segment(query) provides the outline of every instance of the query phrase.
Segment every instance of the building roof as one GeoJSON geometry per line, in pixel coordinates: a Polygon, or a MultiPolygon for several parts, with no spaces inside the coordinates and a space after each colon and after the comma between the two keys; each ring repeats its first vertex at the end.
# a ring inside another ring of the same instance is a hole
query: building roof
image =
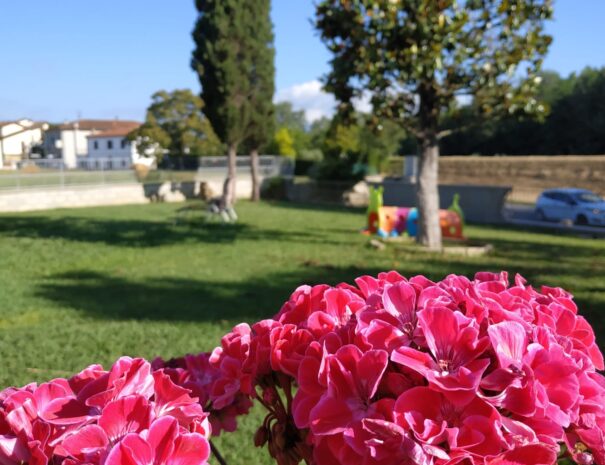
{"type": "Polygon", "coordinates": [[[123,124],[118,127],[114,127],[109,129],[98,132],[94,132],[87,136],[89,138],[120,137],[123,137],[127,135],[132,131],[137,128],[141,125],[141,123],[129,122],[129,124],[123,124]]]}
{"type": "Polygon", "coordinates": [[[129,128],[129,132],[142,124],[136,121],[122,120],[107,120],[85,119],[75,121],[58,125],[58,129],[63,130],[73,130],[77,124],[77,129],[93,131],[107,131],[125,128],[129,128]]]}
{"type": "Polygon", "coordinates": [[[14,120],[10,120],[0,121],[0,127],[7,126],[5,125],[15,124],[20,126],[23,127],[40,126],[44,124],[43,122],[36,122],[32,120],[25,118],[19,118],[21,119],[14,120]]]}

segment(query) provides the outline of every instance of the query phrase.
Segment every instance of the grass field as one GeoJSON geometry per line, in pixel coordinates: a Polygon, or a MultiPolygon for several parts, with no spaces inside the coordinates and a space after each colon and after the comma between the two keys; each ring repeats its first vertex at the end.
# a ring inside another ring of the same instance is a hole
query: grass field
{"type": "MultiPolygon", "coordinates": [[[[70,374],[95,361],[107,366],[121,354],[151,357],[158,355],[169,357],[211,349],[234,323],[272,316],[295,287],[303,283],[351,281],[357,275],[395,269],[406,275],[422,273],[437,279],[454,272],[469,275],[479,270],[520,272],[534,284],[558,285],[573,291],[582,311],[596,328],[601,346],[605,344],[605,240],[594,240],[488,227],[468,227],[470,238],[493,243],[496,251],[488,256],[473,258],[428,254],[406,244],[390,244],[384,252],[367,247],[368,239],[356,232],[364,223],[364,212],[341,209],[317,209],[303,206],[240,203],[237,208],[242,220],[236,225],[189,223],[176,226],[172,223],[179,205],[160,204],[0,215],[0,387],[70,374]]],[[[268,463],[264,453],[249,451],[254,417],[243,428],[246,439],[238,435],[223,439],[222,447],[230,463],[268,463]]]]}

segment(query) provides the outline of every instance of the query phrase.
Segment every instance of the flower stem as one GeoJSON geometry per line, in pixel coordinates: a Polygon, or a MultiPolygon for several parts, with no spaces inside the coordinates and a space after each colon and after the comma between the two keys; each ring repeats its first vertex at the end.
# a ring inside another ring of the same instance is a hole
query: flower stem
{"type": "Polygon", "coordinates": [[[209,443],[210,443],[211,450],[213,454],[219,463],[221,465],[227,465],[227,463],[219,451],[210,439],[209,443]]]}

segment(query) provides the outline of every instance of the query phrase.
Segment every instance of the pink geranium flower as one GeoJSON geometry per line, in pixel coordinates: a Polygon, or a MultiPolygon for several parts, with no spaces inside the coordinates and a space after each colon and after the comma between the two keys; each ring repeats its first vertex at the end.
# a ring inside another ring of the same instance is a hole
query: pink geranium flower
{"type": "Polygon", "coordinates": [[[485,358],[479,358],[485,351],[489,343],[488,338],[480,338],[478,329],[473,320],[466,317],[459,312],[455,312],[443,307],[429,307],[418,313],[419,325],[423,331],[429,353],[409,347],[400,347],[393,352],[391,359],[395,362],[410,368],[425,376],[430,385],[436,389],[443,391],[459,391],[476,392],[481,380],[481,376],[491,361],[485,358]]]}
{"type": "Polygon", "coordinates": [[[451,402],[446,395],[425,387],[415,387],[403,393],[397,400],[395,404],[395,421],[407,431],[411,431],[416,439],[421,442],[433,446],[438,446],[445,443],[450,453],[467,453],[477,456],[486,456],[499,454],[507,446],[501,428],[501,418],[496,409],[479,398],[475,398],[465,405],[451,402]]]}
{"type": "MultiPolygon", "coordinates": [[[[119,359],[107,373],[98,366],[92,366],[69,379],[57,379],[39,386],[32,384],[20,389],[10,388],[0,393],[0,464],[5,465],[56,465],[103,465],[112,451],[127,437],[138,435],[146,439],[157,422],[175,424],[178,430],[178,436],[165,436],[162,448],[174,449],[173,460],[166,463],[195,465],[205,463],[205,457],[187,452],[191,447],[208,448],[206,437],[211,434],[206,414],[197,400],[190,396],[190,391],[173,383],[169,375],[160,370],[151,375],[149,363],[141,359],[119,359]]],[[[140,453],[138,448],[133,454],[140,453]]]]}
{"type": "Polygon", "coordinates": [[[327,391],[310,413],[310,429],[316,435],[326,435],[344,432],[355,423],[365,418],[382,418],[380,401],[373,401],[379,383],[388,363],[388,354],[384,351],[373,350],[363,353],[355,346],[349,345],[342,347],[336,354],[327,356],[327,391]]]}
{"type": "Polygon", "coordinates": [[[103,465],[200,465],[206,464],[210,452],[210,448],[207,441],[202,435],[195,433],[181,433],[178,424],[173,418],[165,417],[154,422],[148,430],[140,434],[128,434],[117,444],[111,449],[103,465]]]}
{"type": "Polygon", "coordinates": [[[381,299],[382,308],[374,310],[369,309],[358,314],[358,331],[366,344],[375,349],[382,349],[391,352],[398,347],[409,346],[417,337],[417,325],[416,304],[417,298],[416,289],[410,284],[404,281],[386,286],[381,299]]]}
{"type": "Polygon", "coordinates": [[[69,455],[79,460],[98,463],[103,460],[110,447],[117,443],[129,433],[138,433],[148,428],[151,422],[152,410],[147,400],[142,396],[127,396],[111,402],[105,407],[97,423],[85,426],[66,438],[62,444],[62,448],[69,455]]]}

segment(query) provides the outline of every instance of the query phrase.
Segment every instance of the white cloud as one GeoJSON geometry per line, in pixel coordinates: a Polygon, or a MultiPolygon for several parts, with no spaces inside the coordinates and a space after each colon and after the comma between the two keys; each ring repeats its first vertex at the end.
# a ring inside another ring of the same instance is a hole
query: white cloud
{"type": "MultiPolygon", "coordinates": [[[[325,92],[322,88],[322,83],[318,80],[313,80],[304,83],[296,84],[292,86],[278,91],[275,97],[275,102],[279,102],[288,101],[292,103],[295,110],[304,110],[307,121],[311,123],[324,117],[330,117],[335,113],[336,101],[332,94],[325,92]]],[[[358,111],[365,112],[371,112],[370,96],[369,93],[364,93],[363,97],[355,100],[355,107],[358,111]]]]}
{"type": "Polygon", "coordinates": [[[323,91],[321,82],[317,79],[303,83],[294,85],[285,89],[278,91],[275,97],[275,102],[280,102],[287,101],[291,102],[295,110],[304,110],[307,121],[312,122],[322,118],[332,116],[336,103],[334,97],[330,94],[323,91]]]}

